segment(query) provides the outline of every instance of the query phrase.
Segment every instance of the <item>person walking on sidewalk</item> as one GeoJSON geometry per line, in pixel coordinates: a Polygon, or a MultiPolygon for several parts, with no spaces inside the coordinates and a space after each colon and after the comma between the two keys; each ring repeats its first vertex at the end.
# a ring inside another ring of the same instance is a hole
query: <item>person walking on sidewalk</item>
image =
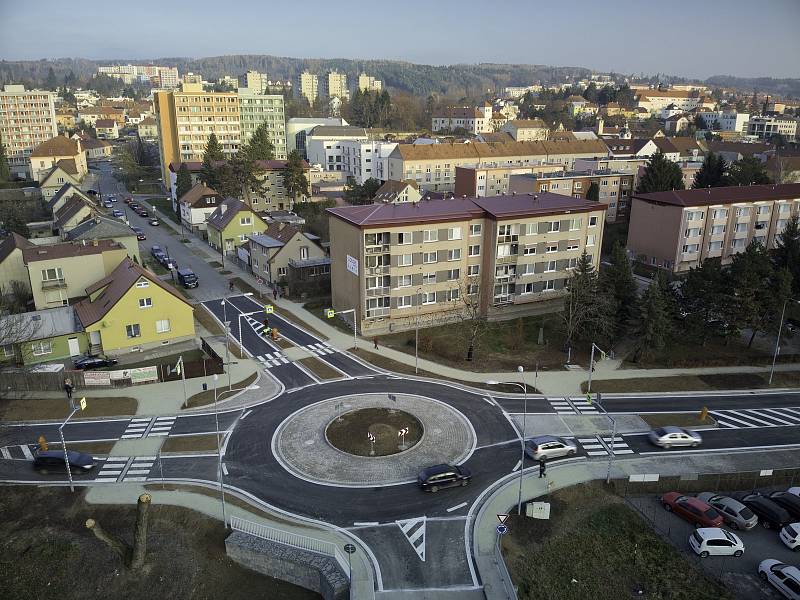
{"type": "Polygon", "coordinates": [[[231,279],[231,281],[229,281],[229,292],[233,292],[234,288],[234,283],[231,279]]]}
{"type": "Polygon", "coordinates": [[[546,479],[546,464],[544,459],[539,460],[539,478],[543,478],[544,476],[546,479]]]}
{"type": "Polygon", "coordinates": [[[376,337],[373,338],[374,348],[376,350],[378,350],[378,338],[376,337]]]}
{"type": "Polygon", "coordinates": [[[278,297],[278,292],[277,287],[274,287],[273,290],[273,295],[274,301],[276,301],[278,297]]]}

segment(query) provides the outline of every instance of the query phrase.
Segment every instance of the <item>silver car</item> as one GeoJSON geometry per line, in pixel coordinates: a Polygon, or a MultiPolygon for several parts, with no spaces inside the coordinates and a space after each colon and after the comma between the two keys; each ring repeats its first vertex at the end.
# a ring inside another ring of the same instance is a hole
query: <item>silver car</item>
{"type": "Polygon", "coordinates": [[[733,529],[749,530],[756,526],[758,522],[757,516],[747,507],[740,502],[732,498],[723,495],[719,495],[712,492],[704,492],[697,495],[697,498],[716,508],[723,517],[725,522],[733,529]]]}
{"type": "Polygon", "coordinates": [[[568,456],[574,456],[577,452],[577,446],[574,441],[555,436],[545,435],[528,439],[525,443],[525,452],[527,456],[534,460],[546,460],[568,456]]]}
{"type": "Polygon", "coordinates": [[[664,448],[668,448],[680,446],[697,447],[702,443],[702,438],[697,432],[673,426],[666,426],[654,430],[650,432],[649,437],[650,442],[657,446],[664,448]]]}

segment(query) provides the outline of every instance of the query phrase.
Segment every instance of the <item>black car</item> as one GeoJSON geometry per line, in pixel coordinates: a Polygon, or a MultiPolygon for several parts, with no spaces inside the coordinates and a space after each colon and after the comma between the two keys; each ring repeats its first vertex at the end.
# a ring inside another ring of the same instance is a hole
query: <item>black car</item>
{"type": "Polygon", "coordinates": [[[132,231],[136,234],[137,240],[138,240],[142,241],[147,239],[145,234],[141,228],[137,227],[131,227],[132,231]]]}
{"type": "MultiPolygon", "coordinates": [[[[44,451],[40,450],[34,454],[33,468],[37,470],[44,471],[48,469],[65,469],[65,453],[61,450],[50,450],[44,451]]],[[[67,450],[67,455],[69,462],[71,468],[88,471],[95,467],[94,458],[90,455],[80,452],[72,450],[67,450]]]]}
{"type": "Polygon", "coordinates": [[[164,252],[160,247],[159,245],[155,245],[151,246],[150,252],[153,257],[157,257],[158,254],[164,254],[164,252]]]}
{"type": "Polygon", "coordinates": [[[97,356],[85,356],[73,360],[74,367],[79,370],[84,370],[101,368],[105,368],[111,366],[116,365],[118,361],[112,358],[97,356]]]}
{"type": "Polygon", "coordinates": [[[422,470],[418,476],[418,484],[423,491],[437,492],[440,489],[448,487],[461,486],[465,486],[469,484],[471,477],[471,473],[466,467],[460,466],[453,466],[445,464],[439,464],[422,470]]]}
{"type": "Polygon", "coordinates": [[[790,514],[781,506],[767,497],[757,493],[741,494],[732,495],[733,498],[739,501],[749,508],[758,516],[760,524],[767,529],[780,529],[793,521],[790,514]]]}
{"type": "Polygon", "coordinates": [[[791,515],[796,519],[800,519],[800,496],[795,495],[785,491],[777,491],[769,494],[769,499],[782,507],[791,515]]]}
{"type": "Polygon", "coordinates": [[[98,191],[93,189],[89,189],[85,192],[89,195],[94,196],[98,195],[98,191]]]}
{"type": "Polygon", "coordinates": [[[186,289],[198,287],[199,281],[195,273],[191,269],[187,268],[183,268],[181,269],[177,269],[177,276],[178,282],[182,284],[186,289]]]}

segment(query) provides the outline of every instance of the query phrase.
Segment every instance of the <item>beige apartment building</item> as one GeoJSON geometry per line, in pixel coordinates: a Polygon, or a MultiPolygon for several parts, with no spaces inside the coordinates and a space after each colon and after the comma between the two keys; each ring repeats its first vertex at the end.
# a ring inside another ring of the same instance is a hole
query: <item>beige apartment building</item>
{"type": "Polygon", "coordinates": [[[546,141],[491,143],[431,144],[427,145],[399,144],[388,157],[388,178],[395,180],[414,180],[420,187],[430,191],[455,191],[455,167],[480,167],[485,166],[526,167],[547,164],[558,164],[563,169],[573,169],[576,159],[607,157],[608,149],[602,140],[583,140],[579,141],[546,141]]]}
{"type": "Polygon", "coordinates": [[[303,71],[298,77],[297,94],[299,98],[305,98],[312,106],[319,94],[319,87],[318,76],[307,71],[303,71]]]}
{"type": "Polygon", "coordinates": [[[510,120],[501,127],[500,131],[509,133],[516,141],[543,141],[547,139],[549,134],[549,129],[542,119],[521,119],[510,120]]]}
{"type": "Polygon", "coordinates": [[[481,197],[505,195],[511,192],[509,185],[510,177],[514,175],[529,174],[539,177],[549,173],[562,173],[564,168],[562,164],[541,164],[533,166],[500,166],[491,164],[477,167],[455,167],[455,196],[481,197]]]}
{"type": "Polygon", "coordinates": [[[360,73],[358,80],[358,89],[364,92],[380,92],[382,89],[382,81],[364,73],[360,73]]]}
{"type": "Polygon", "coordinates": [[[758,240],[768,248],[774,248],[776,238],[793,214],[800,214],[800,184],[795,184],[724,187],[633,195],[627,246],[629,253],[640,262],[679,273],[700,265],[707,258],[718,257],[724,265],[730,263],[735,254],[744,250],[753,239],[758,240]]]}
{"type": "Polygon", "coordinates": [[[206,145],[211,133],[215,133],[226,155],[232,157],[238,150],[241,142],[240,121],[240,107],[238,94],[230,92],[205,92],[201,83],[188,82],[182,85],[181,91],[154,91],[154,103],[159,132],[159,146],[163,181],[168,185],[170,181],[169,163],[202,161],[206,145]]]}
{"type": "Polygon", "coordinates": [[[537,196],[527,195],[443,199],[404,203],[328,208],[330,216],[332,303],[335,310],[355,309],[358,329],[362,335],[382,334],[414,328],[418,318],[421,328],[457,319],[472,307],[490,319],[512,318],[542,310],[542,302],[559,298],[584,248],[598,267],[606,206],[558,194],[543,193],[537,196]]]}
{"type": "Polygon", "coordinates": [[[4,144],[11,175],[23,178],[29,177],[29,156],[36,146],[59,135],[54,103],[55,93],[47,91],[33,90],[26,91],[24,85],[5,85],[0,93],[0,140],[4,144]]]}
{"type": "Polygon", "coordinates": [[[323,96],[330,98],[336,97],[341,99],[345,99],[349,98],[349,91],[346,74],[337,72],[335,69],[323,77],[323,96]]]}

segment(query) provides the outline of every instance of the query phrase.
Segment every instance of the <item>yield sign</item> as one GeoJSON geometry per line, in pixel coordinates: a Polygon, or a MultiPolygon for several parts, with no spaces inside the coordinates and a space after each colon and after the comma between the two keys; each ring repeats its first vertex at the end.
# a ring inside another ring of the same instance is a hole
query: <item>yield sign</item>
{"type": "Polygon", "coordinates": [[[498,520],[501,524],[505,524],[505,523],[509,516],[509,514],[497,514],[497,518],[498,520]]]}

